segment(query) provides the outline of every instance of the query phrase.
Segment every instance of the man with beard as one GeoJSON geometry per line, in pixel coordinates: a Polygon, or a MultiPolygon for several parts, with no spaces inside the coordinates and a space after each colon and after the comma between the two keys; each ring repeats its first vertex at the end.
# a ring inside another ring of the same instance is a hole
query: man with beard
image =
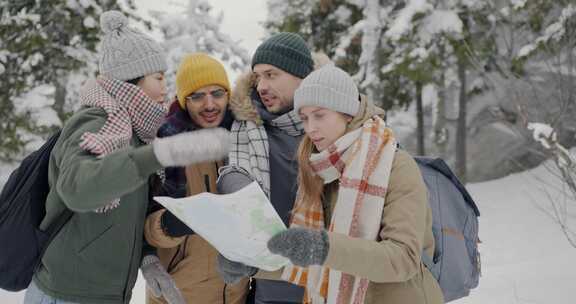
{"type": "MultiPolygon", "coordinates": [[[[229,164],[220,170],[218,186],[221,193],[229,193],[237,191],[252,182],[257,181],[269,198],[272,204],[286,225],[295,200],[297,171],[296,151],[304,132],[300,118],[293,110],[293,95],[300,83],[314,68],[312,56],[304,40],[295,33],[278,33],[265,41],[258,47],[252,59],[252,71],[238,80],[231,102],[231,107],[236,119],[231,129],[233,146],[229,155],[229,164]]],[[[234,282],[249,276],[255,276],[255,303],[301,303],[304,292],[302,288],[285,282],[265,279],[274,277],[261,272],[256,273],[258,269],[232,261],[218,255],[218,270],[226,282],[234,282]]]]}
{"type": "MultiPolygon", "coordinates": [[[[157,248],[158,256],[150,255],[145,258],[155,260],[157,266],[162,265],[170,274],[188,304],[244,303],[248,290],[248,279],[241,280],[234,285],[227,285],[216,272],[216,261],[217,251],[201,237],[197,235],[170,212],[162,208],[150,214],[147,219],[145,229],[146,241],[157,248]]],[[[172,107],[172,112],[159,130],[158,137],[166,137],[185,132],[221,127],[229,129],[232,122],[231,114],[227,109],[230,90],[228,78],[222,64],[206,54],[196,53],[185,56],[178,70],[176,82],[177,90],[177,100],[172,107]]],[[[175,167],[167,168],[158,194],[179,198],[205,192],[217,193],[216,186],[217,171],[223,165],[220,160],[196,164],[186,167],[175,167]]],[[[166,303],[170,299],[160,298],[163,288],[149,285],[147,291],[147,303],[166,303]]]]}

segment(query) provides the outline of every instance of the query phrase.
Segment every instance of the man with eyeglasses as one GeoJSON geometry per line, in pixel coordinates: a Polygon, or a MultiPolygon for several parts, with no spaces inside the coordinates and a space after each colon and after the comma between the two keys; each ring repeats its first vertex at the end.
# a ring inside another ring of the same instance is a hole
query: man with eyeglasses
{"type": "MultiPolygon", "coordinates": [[[[245,303],[249,281],[245,279],[235,284],[225,284],[216,271],[216,261],[217,251],[210,245],[171,213],[157,204],[153,204],[154,208],[147,218],[145,228],[145,236],[148,243],[157,248],[158,259],[156,267],[164,267],[172,277],[188,304],[203,303],[229,303],[236,304],[245,303]]],[[[166,121],[159,130],[158,137],[171,136],[182,132],[221,127],[229,129],[233,120],[228,107],[230,87],[227,75],[221,63],[206,54],[197,53],[186,56],[182,61],[177,72],[177,101],[173,105],[166,121]]],[[[201,163],[191,166],[165,168],[164,175],[156,184],[155,195],[164,195],[179,198],[205,192],[217,193],[216,185],[217,173],[223,161],[201,163]]],[[[147,303],[151,304],[167,303],[166,299],[158,297],[162,294],[163,282],[156,284],[149,284],[147,290],[147,303]]],[[[204,143],[196,143],[200,146],[204,143]]]]}

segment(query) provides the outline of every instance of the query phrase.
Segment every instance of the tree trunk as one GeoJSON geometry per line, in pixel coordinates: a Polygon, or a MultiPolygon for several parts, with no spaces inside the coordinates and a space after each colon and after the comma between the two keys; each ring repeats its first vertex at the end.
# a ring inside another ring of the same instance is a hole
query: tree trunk
{"type": "Polygon", "coordinates": [[[63,123],[65,122],[66,118],[65,104],[66,100],[67,88],[66,88],[68,77],[68,73],[63,72],[52,82],[55,88],[54,101],[53,108],[62,122],[63,123]]]}
{"type": "MultiPolygon", "coordinates": [[[[445,72],[446,68],[442,68],[440,71],[438,87],[438,99],[435,110],[435,119],[433,127],[434,133],[433,144],[434,142],[434,153],[446,160],[447,154],[447,145],[449,141],[449,137],[450,133],[448,132],[446,111],[447,103],[447,90],[445,72]]],[[[445,62],[445,52],[443,46],[439,46],[439,57],[441,62],[445,62]]]]}
{"type": "Polygon", "coordinates": [[[464,185],[467,179],[466,172],[466,148],[467,126],[467,97],[466,90],[467,84],[465,58],[458,58],[458,77],[460,82],[459,101],[459,108],[456,139],[456,173],[464,185]]]}
{"type": "Polygon", "coordinates": [[[382,106],[381,102],[378,101],[376,89],[380,81],[379,76],[380,63],[378,54],[382,32],[382,27],[379,14],[380,10],[380,4],[379,0],[366,0],[363,12],[364,18],[367,22],[363,32],[361,46],[362,44],[362,52],[359,59],[360,72],[359,73],[362,77],[360,86],[364,88],[367,96],[371,100],[378,106],[382,106]]]}
{"type": "Polygon", "coordinates": [[[418,155],[424,156],[425,155],[424,126],[423,102],[422,97],[422,83],[418,81],[414,84],[416,85],[416,96],[417,118],[417,151],[418,155]]]}

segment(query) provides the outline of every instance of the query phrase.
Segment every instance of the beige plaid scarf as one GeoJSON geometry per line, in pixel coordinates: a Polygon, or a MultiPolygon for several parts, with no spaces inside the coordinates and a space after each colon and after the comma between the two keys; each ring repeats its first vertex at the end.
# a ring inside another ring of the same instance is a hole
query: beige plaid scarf
{"type": "MultiPolygon", "coordinates": [[[[83,88],[80,95],[82,106],[102,108],[108,116],[105,124],[97,133],[85,132],[81,138],[80,147],[85,150],[96,155],[100,158],[117,150],[129,146],[134,131],[141,142],[150,143],[155,137],[157,131],[161,125],[167,112],[166,107],[150,99],[140,87],[118,80],[99,77],[95,80],[89,80],[83,88]]],[[[102,214],[119,206],[119,198],[94,211],[102,214]]]]}
{"type": "MultiPolygon", "coordinates": [[[[312,155],[310,159],[312,168],[323,180],[325,185],[339,178],[340,183],[337,200],[328,231],[375,241],[381,228],[381,220],[390,174],[392,163],[396,148],[396,143],[392,132],[381,118],[374,116],[363,123],[362,127],[346,134],[323,152],[312,155]]],[[[305,268],[294,266],[286,266],[281,277],[286,281],[306,287],[306,303],[331,303],[342,304],[353,303],[358,304],[363,303],[369,283],[367,279],[358,277],[321,266],[312,266],[305,268]]],[[[306,203],[297,198],[294,213],[291,220],[291,227],[304,227],[314,229],[325,229],[322,202],[314,202],[311,207],[301,208],[306,203]]]]}

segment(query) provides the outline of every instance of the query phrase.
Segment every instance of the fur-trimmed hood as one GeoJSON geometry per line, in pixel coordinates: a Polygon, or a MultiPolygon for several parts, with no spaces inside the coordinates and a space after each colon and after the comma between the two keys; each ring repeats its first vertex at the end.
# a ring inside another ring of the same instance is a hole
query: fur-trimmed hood
{"type": "MultiPolygon", "coordinates": [[[[251,70],[250,70],[238,76],[230,98],[229,106],[236,120],[245,121],[253,121],[261,125],[262,120],[256,108],[252,102],[252,98],[255,88],[255,79],[251,70]]],[[[323,53],[313,53],[312,55],[314,62],[314,68],[315,70],[332,61],[323,53]]]]}

